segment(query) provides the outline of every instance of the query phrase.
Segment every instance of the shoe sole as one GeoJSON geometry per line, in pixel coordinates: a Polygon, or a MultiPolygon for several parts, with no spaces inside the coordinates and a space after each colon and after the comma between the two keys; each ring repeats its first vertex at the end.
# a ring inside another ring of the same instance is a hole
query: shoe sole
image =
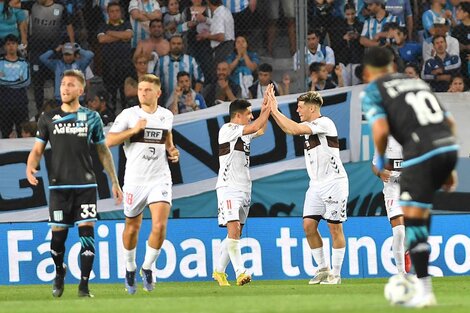
{"type": "Polygon", "coordinates": [[[250,276],[247,276],[240,281],[238,282],[237,280],[237,286],[242,286],[247,284],[251,282],[251,280],[252,280],[250,276]]]}

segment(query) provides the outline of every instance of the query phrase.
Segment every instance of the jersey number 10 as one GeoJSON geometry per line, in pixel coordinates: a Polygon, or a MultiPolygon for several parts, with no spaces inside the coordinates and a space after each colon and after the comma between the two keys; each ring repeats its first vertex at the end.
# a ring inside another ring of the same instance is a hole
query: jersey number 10
{"type": "Polygon", "coordinates": [[[441,108],[438,101],[434,95],[428,91],[420,91],[416,93],[411,92],[406,94],[405,100],[414,110],[418,121],[420,125],[425,126],[429,124],[436,124],[442,122],[444,118],[444,113],[441,108]]]}

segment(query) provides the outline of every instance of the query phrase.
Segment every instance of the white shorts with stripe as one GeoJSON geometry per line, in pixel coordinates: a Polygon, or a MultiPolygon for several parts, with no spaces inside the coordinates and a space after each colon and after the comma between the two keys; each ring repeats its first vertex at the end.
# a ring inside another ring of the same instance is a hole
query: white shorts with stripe
{"type": "Polygon", "coordinates": [[[172,201],[172,183],[161,183],[145,186],[125,185],[123,186],[124,200],[124,215],[127,217],[132,218],[137,216],[141,214],[146,206],[158,202],[168,202],[171,207],[172,201]]]}
{"type": "Polygon", "coordinates": [[[228,222],[234,221],[238,221],[242,224],[245,224],[247,217],[248,217],[251,199],[251,193],[247,192],[243,192],[229,187],[221,187],[216,190],[217,194],[218,204],[218,222],[219,226],[226,226],[228,222]]]}
{"type": "Polygon", "coordinates": [[[347,203],[349,192],[348,178],[343,179],[337,179],[322,185],[314,185],[310,184],[309,188],[306,193],[303,211],[303,217],[321,216],[321,217],[329,222],[334,222],[339,223],[347,220],[347,203]]]}

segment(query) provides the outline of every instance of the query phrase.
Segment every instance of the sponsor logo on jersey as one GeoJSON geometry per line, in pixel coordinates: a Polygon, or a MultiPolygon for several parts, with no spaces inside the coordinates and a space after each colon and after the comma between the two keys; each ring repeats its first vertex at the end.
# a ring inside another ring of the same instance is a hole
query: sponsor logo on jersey
{"type": "Polygon", "coordinates": [[[393,169],[401,169],[402,167],[402,160],[393,160],[393,169]]]}
{"type": "Polygon", "coordinates": [[[59,119],[62,117],[58,114],[57,114],[53,116],[52,119],[54,121],[59,119]]]}
{"type": "Polygon", "coordinates": [[[86,137],[88,133],[88,125],[85,123],[81,122],[77,123],[75,122],[72,122],[68,123],[59,123],[54,125],[53,135],[54,134],[55,135],[60,134],[58,135],[66,134],[75,135],[79,137],[86,137]]]}
{"type": "Polygon", "coordinates": [[[159,129],[145,129],[144,132],[144,139],[146,140],[155,141],[153,140],[159,141],[162,139],[163,135],[163,130],[159,129]]]}

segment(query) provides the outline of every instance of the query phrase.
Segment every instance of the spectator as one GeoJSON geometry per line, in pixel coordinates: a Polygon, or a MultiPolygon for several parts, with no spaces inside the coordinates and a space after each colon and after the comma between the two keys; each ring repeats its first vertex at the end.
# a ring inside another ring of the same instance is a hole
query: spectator
{"type": "Polygon", "coordinates": [[[115,119],[115,115],[112,110],[110,110],[107,104],[109,98],[109,94],[104,90],[100,90],[88,100],[87,104],[88,108],[99,113],[104,126],[109,126],[115,119]]]}
{"type": "MultiPolygon", "coordinates": [[[[305,59],[306,64],[310,64],[314,62],[320,62],[325,63],[327,72],[331,73],[335,65],[335,56],[334,52],[330,47],[319,44],[321,35],[319,30],[313,29],[315,30],[310,30],[307,36],[307,46],[305,50],[306,54],[305,59]]],[[[296,52],[293,57],[294,70],[298,70],[300,67],[300,61],[298,57],[298,52],[296,52]]]]}
{"type": "Polygon", "coordinates": [[[72,18],[62,3],[54,0],[24,1],[20,2],[16,0],[10,2],[10,5],[29,11],[30,19],[28,48],[30,61],[32,70],[32,80],[37,111],[39,112],[44,100],[44,84],[46,80],[54,79],[54,74],[40,63],[39,56],[48,50],[65,42],[75,43],[75,39],[74,30],[72,24],[72,18]]]}
{"type": "Polygon", "coordinates": [[[11,34],[21,39],[21,43],[25,49],[28,43],[27,40],[27,25],[26,16],[23,10],[21,10],[15,7],[10,7],[9,0],[0,0],[0,45],[3,46],[7,35],[11,34]]]}
{"type": "MultiPolygon", "coordinates": [[[[232,12],[233,19],[235,27],[236,35],[245,37],[252,36],[256,27],[256,20],[260,20],[261,17],[257,14],[260,12],[255,10],[258,4],[256,0],[241,0],[237,1],[227,0],[223,0],[224,5],[232,12]]],[[[249,38],[253,39],[252,37],[249,38]]]]}
{"type": "Polygon", "coordinates": [[[287,29],[289,41],[289,49],[292,56],[296,51],[296,41],[295,18],[295,1],[289,0],[270,0],[269,3],[268,13],[269,23],[267,34],[267,52],[272,58],[273,54],[274,42],[277,36],[277,26],[278,20],[280,16],[279,12],[280,4],[282,4],[282,9],[285,17],[287,21],[287,29]]]}
{"type": "Polygon", "coordinates": [[[308,27],[311,29],[316,29],[320,31],[320,42],[326,44],[327,40],[334,36],[332,32],[335,32],[338,24],[342,17],[337,17],[342,15],[342,12],[334,15],[335,4],[343,1],[337,0],[310,0],[308,6],[308,27]]]}
{"type": "Polygon", "coordinates": [[[389,23],[388,26],[389,31],[390,45],[394,51],[395,55],[399,55],[401,63],[403,63],[403,67],[398,69],[399,72],[402,72],[404,68],[404,64],[409,63],[420,64],[420,60],[422,55],[422,45],[416,42],[407,41],[407,32],[406,28],[399,25],[395,23],[389,23]]]}
{"type": "Polygon", "coordinates": [[[355,85],[359,82],[355,79],[354,72],[355,69],[362,61],[364,50],[363,46],[359,43],[360,34],[363,28],[363,24],[356,16],[356,11],[353,4],[348,3],[344,7],[344,13],[345,17],[336,29],[336,31],[330,39],[332,47],[335,52],[335,59],[342,67],[342,72],[344,84],[347,86],[355,85]]]}
{"type": "Polygon", "coordinates": [[[133,60],[134,67],[134,71],[132,75],[126,78],[124,84],[124,93],[126,100],[127,106],[131,107],[139,104],[137,93],[138,82],[141,77],[148,73],[149,56],[145,54],[141,53],[141,54],[134,55],[133,60]]]}
{"type": "Polygon", "coordinates": [[[436,52],[435,57],[425,62],[423,79],[428,81],[435,92],[444,92],[448,91],[451,78],[459,72],[461,64],[460,57],[457,55],[450,55],[446,50],[447,47],[446,42],[446,38],[443,36],[433,36],[433,45],[436,52]]]}
{"type": "MultiPolygon", "coordinates": [[[[449,26],[447,21],[443,18],[436,18],[433,25],[433,29],[434,36],[445,36],[447,44],[447,52],[451,55],[459,55],[459,43],[457,39],[449,35],[449,26]]],[[[433,37],[428,37],[423,42],[423,46],[422,50],[423,56],[422,58],[424,63],[428,60],[434,57],[436,52],[433,47],[433,42],[432,44],[433,37]]]]}
{"type": "Polygon", "coordinates": [[[207,3],[212,13],[212,17],[209,21],[207,17],[199,14],[195,17],[198,22],[207,22],[210,24],[210,28],[209,32],[205,31],[201,32],[196,35],[196,40],[200,41],[205,40],[210,40],[210,43],[213,50],[213,64],[217,64],[222,61],[225,61],[228,56],[233,52],[235,35],[234,30],[234,21],[232,15],[228,9],[222,4],[222,0],[207,0],[207,3]]]}
{"type": "Polygon", "coordinates": [[[30,67],[28,62],[24,59],[19,57],[17,52],[19,43],[19,39],[15,35],[11,34],[4,37],[4,45],[5,55],[0,58],[0,131],[3,138],[9,138],[14,125],[18,134],[20,133],[21,123],[28,120],[28,106],[27,87],[30,83],[30,67]]]}
{"type": "Polygon", "coordinates": [[[130,21],[132,26],[133,32],[131,43],[132,48],[136,48],[139,41],[149,38],[149,21],[156,19],[162,20],[162,15],[159,4],[156,0],[131,0],[129,4],[128,11],[130,15],[130,21]]]}
{"type": "Polygon", "coordinates": [[[309,91],[318,91],[330,89],[333,89],[337,87],[328,77],[328,72],[326,68],[326,64],[318,62],[312,62],[309,67],[310,76],[309,91]]]}
{"type": "Polygon", "coordinates": [[[192,5],[183,10],[183,19],[185,22],[182,27],[182,31],[185,32],[187,44],[187,53],[195,58],[197,63],[199,64],[206,80],[210,82],[214,80],[213,78],[215,73],[212,62],[212,58],[207,56],[212,56],[212,50],[210,41],[206,40],[198,41],[196,38],[198,33],[210,31],[210,26],[205,22],[198,22],[197,15],[201,16],[201,19],[206,18],[210,19],[212,15],[211,10],[206,6],[202,4],[203,0],[191,0],[192,5]]]}
{"type": "Polygon", "coordinates": [[[456,76],[452,77],[449,87],[448,92],[455,92],[455,93],[459,92],[463,92],[467,91],[467,87],[466,87],[464,79],[462,75],[457,74],[456,76]]]}
{"type": "Polygon", "coordinates": [[[176,32],[182,33],[184,21],[181,12],[180,14],[180,9],[178,0],[168,0],[168,12],[164,14],[163,18],[163,22],[165,31],[165,38],[169,40],[176,32]]]}
{"type": "Polygon", "coordinates": [[[410,0],[387,0],[385,8],[387,12],[388,12],[392,15],[397,16],[401,24],[406,24],[406,30],[405,34],[409,40],[413,40],[413,14],[410,3],[410,0]]]}
{"type": "Polygon", "coordinates": [[[109,18],[108,23],[102,25],[97,35],[98,42],[102,45],[103,65],[103,81],[106,89],[111,95],[109,104],[114,111],[116,108],[118,90],[122,102],[121,104],[124,109],[127,106],[124,98],[124,81],[130,74],[132,66],[131,63],[131,48],[130,41],[133,35],[132,27],[129,22],[122,19],[122,12],[119,3],[110,2],[107,9],[109,18]]]}
{"type": "Polygon", "coordinates": [[[420,72],[420,71],[417,64],[412,63],[408,63],[407,65],[406,63],[404,70],[404,74],[411,78],[420,78],[419,74],[420,72]]]}
{"type": "Polygon", "coordinates": [[[278,88],[279,93],[281,96],[290,94],[290,92],[291,78],[289,73],[284,73],[282,76],[282,80],[280,84],[277,86],[278,88]]]}
{"type": "Polygon", "coordinates": [[[249,99],[261,99],[264,97],[264,93],[269,84],[274,84],[274,90],[275,96],[280,96],[278,84],[272,80],[272,73],[273,69],[271,65],[266,63],[264,63],[259,66],[258,71],[258,79],[249,89],[249,99]]]}
{"type": "Polygon", "coordinates": [[[54,109],[58,108],[58,105],[56,100],[54,99],[49,99],[45,100],[41,108],[41,109],[36,115],[34,119],[36,122],[38,121],[41,114],[45,112],[49,112],[54,109]]]}
{"type": "MultiPolygon", "coordinates": [[[[40,61],[48,68],[55,73],[54,96],[59,105],[61,102],[60,86],[64,71],[72,69],[79,69],[85,76],[86,69],[92,61],[94,54],[93,52],[80,48],[78,44],[66,43],[64,45],[60,45],[54,50],[48,50],[39,57],[40,61]],[[50,58],[57,53],[61,53],[61,58],[50,58]]],[[[83,99],[83,94],[80,98],[83,99]]]]}
{"type": "Polygon", "coordinates": [[[231,80],[241,87],[242,92],[241,97],[245,99],[249,99],[249,92],[248,88],[253,84],[253,74],[256,70],[259,63],[259,59],[257,53],[252,51],[248,51],[248,46],[247,39],[243,36],[237,36],[235,43],[235,49],[233,53],[228,56],[227,61],[231,73],[230,78],[231,80]]]}
{"type": "Polygon", "coordinates": [[[37,128],[37,122],[35,121],[26,121],[21,124],[21,133],[20,133],[22,138],[31,138],[36,136],[37,128]]]}
{"type": "Polygon", "coordinates": [[[160,77],[164,96],[162,97],[163,103],[166,103],[168,97],[172,94],[177,82],[177,74],[181,71],[187,71],[191,76],[192,80],[195,84],[194,88],[196,92],[201,92],[204,81],[204,77],[195,59],[191,56],[183,53],[184,49],[183,38],[178,34],[174,34],[170,41],[170,54],[159,58],[159,71],[155,74],[160,77]]]}
{"type": "Polygon", "coordinates": [[[170,50],[170,46],[168,41],[164,37],[164,29],[162,20],[157,19],[150,21],[149,28],[150,26],[150,37],[147,39],[139,41],[136,49],[134,55],[139,54],[152,55],[151,61],[149,67],[149,73],[154,71],[158,68],[159,60],[159,56],[164,56],[168,54],[170,50]]]}
{"type": "Polygon", "coordinates": [[[387,37],[387,33],[384,29],[385,25],[391,22],[399,23],[400,27],[404,25],[399,21],[397,17],[393,15],[388,13],[385,9],[385,0],[363,0],[368,5],[368,9],[371,13],[371,16],[365,21],[361,35],[360,40],[360,44],[367,48],[376,46],[385,45],[387,37]]]}
{"type": "Polygon", "coordinates": [[[470,56],[470,2],[463,2],[458,5],[456,14],[458,19],[461,23],[456,26],[452,31],[452,35],[457,39],[460,45],[460,56],[462,63],[462,75],[468,79],[470,78],[470,68],[469,64],[470,56]]]}
{"type": "MultiPolygon", "coordinates": [[[[449,19],[453,16],[450,10],[445,10],[446,0],[430,0],[430,9],[424,12],[422,16],[422,24],[424,31],[423,35],[425,39],[429,38],[433,36],[438,35],[435,31],[435,20],[440,18],[449,19]]],[[[450,24],[450,20],[448,20],[446,24],[450,24]]]]}
{"type": "Polygon", "coordinates": [[[174,115],[194,111],[207,108],[205,101],[201,94],[197,93],[196,91],[191,88],[191,79],[189,73],[184,71],[182,71],[177,74],[177,85],[174,89],[166,104],[166,108],[168,108],[174,115]]]}
{"type": "Polygon", "coordinates": [[[202,93],[206,101],[208,107],[218,104],[224,101],[233,101],[240,97],[241,93],[241,88],[229,79],[229,64],[224,61],[218,64],[216,69],[217,77],[217,82],[209,84],[203,88],[202,93]]]}

